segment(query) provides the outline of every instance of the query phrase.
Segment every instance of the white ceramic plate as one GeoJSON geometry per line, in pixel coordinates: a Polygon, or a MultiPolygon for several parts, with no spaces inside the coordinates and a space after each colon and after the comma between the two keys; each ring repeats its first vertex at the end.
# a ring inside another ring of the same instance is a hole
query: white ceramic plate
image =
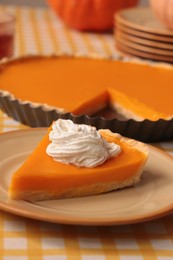
{"type": "Polygon", "coordinates": [[[135,223],[153,219],[167,214],[171,212],[173,208],[173,159],[165,153],[149,145],[149,159],[139,184],[134,187],[122,189],[117,191],[95,196],[81,198],[47,201],[32,203],[21,201],[9,200],[7,191],[12,174],[24,161],[45,133],[47,131],[42,128],[31,129],[8,132],[0,135],[0,207],[2,210],[26,217],[58,223],[89,225],[115,225],[135,223]]]}

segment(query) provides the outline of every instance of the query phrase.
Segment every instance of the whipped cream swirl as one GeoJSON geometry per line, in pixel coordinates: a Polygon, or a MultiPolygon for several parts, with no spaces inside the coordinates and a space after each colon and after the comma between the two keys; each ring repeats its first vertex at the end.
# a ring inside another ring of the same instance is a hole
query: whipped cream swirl
{"type": "Polygon", "coordinates": [[[48,146],[46,150],[47,154],[52,157],[54,160],[64,164],[73,164],[79,167],[95,167],[99,165],[104,163],[109,158],[117,156],[121,150],[120,146],[114,143],[110,143],[103,139],[95,127],[90,126],[82,124],[78,125],[79,124],[75,124],[70,120],[59,119],[52,124],[52,130],[49,134],[49,138],[51,142],[48,146]]]}

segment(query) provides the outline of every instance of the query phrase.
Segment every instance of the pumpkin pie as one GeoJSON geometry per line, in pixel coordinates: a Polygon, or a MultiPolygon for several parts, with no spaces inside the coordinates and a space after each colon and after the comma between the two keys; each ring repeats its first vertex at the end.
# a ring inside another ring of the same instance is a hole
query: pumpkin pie
{"type": "Polygon", "coordinates": [[[140,177],[148,156],[148,149],[143,143],[130,139],[125,138],[118,134],[113,133],[109,130],[99,130],[99,133],[104,141],[115,144],[120,146],[121,152],[115,157],[106,160],[102,164],[92,168],[84,167],[80,167],[70,164],[65,164],[55,160],[46,152],[47,148],[50,143],[49,136],[52,127],[50,127],[47,133],[43,138],[35,149],[21,167],[13,174],[9,190],[9,197],[12,199],[20,199],[30,201],[46,200],[63,198],[87,196],[94,195],[111,191],[136,184],[140,179],[140,177]]]}
{"type": "Polygon", "coordinates": [[[1,64],[0,83],[0,107],[9,115],[25,124],[32,126],[50,126],[51,122],[60,117],[66,118],[65,114],[70,113],[69,118],[71,119],[75,114],[74,121],[78,120],[79,116],[83,114],[91,116],[106,107],[109,106],[125,119],[134,119],[126,122],[117,121],[112,124],[108,121],[96,121],[83,117],[76,123],[84,123],[96,126],[99,128],[109,128],[110,130],[132,138],[146,142],[165,140],[169,140],[173,137],[172,130],[172,120],[173,113],[172,104],[173,90],[172,86],[173,78],[173,70],[171,66],[154,66],[147,64],[143,64],[117,61],[109,59],[91,59],[84,57],[77,58],[66,56],[62,56],[58,57],[54,56],[45,57],[35,56],[30,56],[1,64]],[[145,119],[151,121],[146,125],[145,119]],[[136,124],[142,121],[142,125],[136,124]],[[157,128],[157,132],[153,131],[157,128]],[[140,131],[141,135],[137,135],[140,131]]]}
{"type": "Polygon", "coordinates": [[[104,107],[108,103],[117,109],[127,117],[133,118],[156,120],[161,118],[168,119],[172,118],[173,113],[172,106],[173,87],[172,89],[173,76],[172,69],[165,69],[158,67],[150,66],[143,64],[139,64],[102,59],[75,58],[69,57],[28,57],[8,63],[1,68],[0,83],[0,87],[1,91],[8,91],[15,97],[23,101],[28,101],[34,104],[46,104],[52,107],[61,109],[61,111],[73,113],[77,115],[82,114],[91,114],[104,107]]]}

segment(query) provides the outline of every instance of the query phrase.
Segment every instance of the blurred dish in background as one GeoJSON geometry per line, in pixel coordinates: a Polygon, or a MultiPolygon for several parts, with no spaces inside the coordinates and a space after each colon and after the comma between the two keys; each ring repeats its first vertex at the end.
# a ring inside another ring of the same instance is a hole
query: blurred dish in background
{"type": "Polygon", "coordinates": [[[117,45],[116,43],[117,48],[120,52],[122,55],[126,55],[126,56],[128,55],[130,57],[135,57],[133,56],[141,58],[148,59],[155,61],[166,62],[173,63],[173,57],[166,56],[154,54],[149,53],[134,49],[127,46],[120,44],[117,40],[117,45]]]}
{"type": "Polygon", "coordinates": [[[144,38],[142,39],[146,39],[154,42],[156,42],[173,43],[173,36],[164,36],[162,35],[149,33],[134,29],[128,27],[121,24],[117,22],[116,23],[116,31],[117,33],[118,29],[122,32],[126,33],[126,35],[130,35],[135,36],[139,39],[144,38]]]}
{"type": "Polygon", "coordinates": [[[131,8],[124,10],[120,11],[116,16],[116,20],[117,22],[133,29],[139,30],[144,32],[158,34],[160,35],[173,36],[173,31],[170,30],[166,28],[163,24],[159,22],[153,13],[150,7],[139,7],[135,8],[131,8]]]}
{"type": "Polygon", "coordinates": [[[152,12],[151,8],[146,7],[144,8],[133,8],[121,11],[115,16],[115,36],[116,46],[119,51],[124,55],[135,56],[142,58],[150,59],[156,61],[173,62],[173,31],[168,29],[162,24],[157,19],[152,12]]]}
{"type": "Polygon", "coordinates": [[[15,27],[15,18],[13,15],[3,12],[1,12],[0,15],[0,59],[1,59],[5,57],[9,57],[13,56],[14,49],[14,45],[15,27]]]}
{"type": "Polygon", "coordinates": [[[170,38],[171,41],[172,39],[172,44],[170,41],[169,43],[155,40],[153,40],[149,38],[148,39],[146,38],[136,36],[132,34],[126,33],[124,33],[124,31],[118,28],[117,28],[116,32],[117,38],[121,38],[125,40],[130,42],[134,42],[139,44],[147,46],[151,46],[157,48],[169,50],[173,50],[173,38],[170,38]]]}
{"type": "Polygon", "coordinates": [[[157,16],[160,21],[168,28],[172,30],[173,30],[173,0],[150,0],[150,3],[153,10],[157,16]]]}
{"type": "Polygon", "coordinates": [[[47,0],[48,4],[52,7],[56,14],[70,27],[78,30],[87,31],[102,31],[109,30],[113,28],[113,18],[115,13],[122,9],[136,6],[140,0],[127,0],[129,1],[121,0],[81,0],[83,1],[75,0],[47,0]]]}

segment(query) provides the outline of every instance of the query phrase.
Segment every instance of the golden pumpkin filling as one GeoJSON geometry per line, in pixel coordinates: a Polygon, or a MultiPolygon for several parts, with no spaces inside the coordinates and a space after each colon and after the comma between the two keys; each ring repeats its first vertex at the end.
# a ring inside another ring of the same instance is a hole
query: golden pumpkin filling
{"type": "Polygon", "coordinates": [[[173,113],[172,109],[172,105],[173,87],[172,89],[173,76],[172,69],[167,69],[145,65],[134,64],[110,60],[100,60],[84,58],[75,59],[70,57],[32,57],[8,63],[1,71],[0,80],[0,87],[1,91],[8,91],[20,100],[43,105],[46,104],[52,107],[63,109],[64,112],[70,112],[76,114],[92,114],[103,108],[109,104],[124,116],[128,118],[134,118],[138,120],[147,118],[154,121],[160,118],[168,119],[172,118],[173,113]]]}
{"type": "MultiPolygon", "coordinates": [[[[105,142],[112,143],[121,148],[121,151],[115,156],[107,160],[100,165],[93,168],[85,167],[81,168],[71,164],[65,164],[55,160],[45,152],[50,144],[49,135],[52,128],[51,126],[47,133],[35,149],[21,167],[14,173],[9,189],[9,197],[12,199],[21,199],[31,201],[55,199],[71,197],[77,197],[94,195],[133,185],[139,181],[144,166],[148,156],[148,149],[144,144],[131,139],[126,139],[118,134],[114,134],[108,130],[100,130],[99,133],[105,142]]],[[[58,134],[59,138],[62,139],[61,134],[58,134]]],[[[85,135],[89,137],[90,133],[85,135]]],[[[87,146],[88,142],[84,145],[87,146]]]]}

